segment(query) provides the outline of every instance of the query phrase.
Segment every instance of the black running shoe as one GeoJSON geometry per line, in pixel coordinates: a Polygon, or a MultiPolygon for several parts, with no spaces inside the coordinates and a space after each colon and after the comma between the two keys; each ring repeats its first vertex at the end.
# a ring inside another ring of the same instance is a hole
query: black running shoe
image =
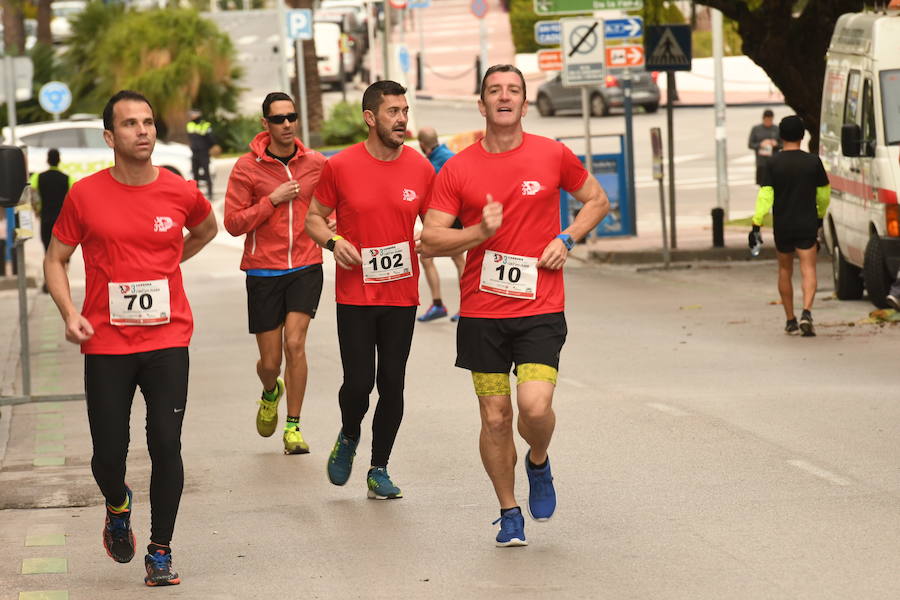
{"type": "Polygon", "coordinates": [[[796,334],[800,331],[796,317],[786,321],[785,329],[784,329],[786,333],[791,335],[796,334]]]}
{"type": "Polygon", "coordinates": [[[803,310],[799,324],[800,329],[803,337],[813,337],[816,335],[813,324],[813,319],[809,310],[803,310]]]}
{"type": "Polygon", "coordinates": [[[180,584],[180,577],[173,569],[171,552],[162,549],[158,549],[152,554],[145,555],[145,566],[147,574],[144,579],[146,586],[152,586],[176,585],[180,584]]]}
{"type": "Polygon", "coordinates": [[[897,297],[900,295],[888,294],[886,299],[891,308],[895,310],[900,311],[900,298],[897,297]]]}
{"type": "Polygon", "coordinates": [[[131,561],[135,553],[135,538],[131,528],[130,522],[132,502],[132,492],[126,484],[125,488],[128,501],[126,510],[119,512],[113,512],[106,504],[106,518],[102,536],[104,548],[112,559],[120,563],[127,563],[131,561]]]}

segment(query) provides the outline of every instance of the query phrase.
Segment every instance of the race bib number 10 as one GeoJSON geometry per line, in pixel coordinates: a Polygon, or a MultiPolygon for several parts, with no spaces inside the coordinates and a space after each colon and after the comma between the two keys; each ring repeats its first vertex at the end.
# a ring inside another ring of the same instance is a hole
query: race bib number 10
{"type": "Polygon", "coordinates": [[[374,248],[362,248],[363,274],[364,283],[384,283],[412,277],[413,273],[412,268],[411,256],[408,242],[402,242],[386,246],[374,248]]]}
{"type": "Polygon", "coordinates": [[[537,258],[512,255],[494,251],[486,250],[483,258],[479,290],[507,297],[531,300],[536,299],[537,275],[537,258]]]}
{"type": "Polygon", "coordinates": [[[165,324],[170,322],[170,297],[168,280],[162,279],[153,281],[133,282],[110,282],[108,286],[110,323],[117,326],[149,326],[165,324]]]}

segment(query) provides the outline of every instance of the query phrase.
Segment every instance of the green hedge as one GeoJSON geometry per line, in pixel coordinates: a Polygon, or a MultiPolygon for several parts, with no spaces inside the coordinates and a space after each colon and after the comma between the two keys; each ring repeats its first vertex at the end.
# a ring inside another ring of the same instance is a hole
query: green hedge
{"type": "Polygon", "coordinates": [[[322,124],[322,134],[324,145],[346,145],[363,141],[368,135],[368,128],[365,123],[358,105],[345,102],[339,102],[332,107],[330,117],[322,124]]]}

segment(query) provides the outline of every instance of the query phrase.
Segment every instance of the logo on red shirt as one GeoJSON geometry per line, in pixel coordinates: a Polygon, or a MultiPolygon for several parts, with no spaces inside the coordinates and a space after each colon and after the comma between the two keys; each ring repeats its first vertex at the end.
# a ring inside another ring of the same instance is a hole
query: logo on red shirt
{"type": "Polygon", "coordinates": [[[523,181],[521,185],[522,195],[529,196],[537,195],[542,187],[540,182],[534,181],[523,181]]]}
{"type": "Polygon", "coordinates": [[[122,294],[126,294],[130,290],[130,286],[126,284],[119,284],[120,291],[122,294]]]}
{"type": "Polygon", "coordinates": [[[403,200],[409,202],[414,201],[417,197],[416,191],[409,189],[403,189],[403,200]]]}
{"type": "Polygon", "coordinates": [[[174,225],[173,219],[171,217],[163,216],[157,216],[154,220],[154,232],[165,232],[172,228],[174,225]]]}

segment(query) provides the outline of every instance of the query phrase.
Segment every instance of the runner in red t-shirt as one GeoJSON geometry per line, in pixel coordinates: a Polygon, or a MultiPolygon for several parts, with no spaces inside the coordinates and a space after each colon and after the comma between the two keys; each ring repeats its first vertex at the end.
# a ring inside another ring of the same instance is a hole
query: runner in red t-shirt
{"type": "Polygon", "coordinates": [[[147,443],[152,462],[151,486],[151,533],[145,562],[147,586],[179,584],[180,579],[172,567],[170,544],[184,480],[180,440],[188,387],[188,348],[193,328],[192,314],[183,288],[179,263],[193,256],[216,235],[217,226],[209,204],[195,185],[150,162],[157,135],[152,108],[146,98],[136,92],[122,91],[111,97],[104,110],[104,138],[116,156],[114,166],[77,182],[68,192],[43,265],[48,288],[64,319],[68,341],[79,344],[85,356],[85,391],[93,445],[92,472],[106,500],[106,518],[102,540],[108,554],[117,562],[128,563],[135,553],[135,540],[130,521],[133,491],[124,483],[131,406],[136,387],[140,386],[147,405],[147,443]],[[78,245],[82,246],[86,276],[85,302],[81,312],[74,306],[65,265],[78,245]]]}
{"type": "Polygon", "coordinates": [[[518,69],[510,65],[496,65],[487,70],[482,83],[479,108],[486,121],[486,136],[448,161],[436,179],[422,233],[423,251],[429,255],[453,255],[468,250],[461,286],[461,309],[457,335],[457,366],[471,370],[481,410],[481,456],[501,506],[497,546],[525,546],[524,519],[514,496],[515,445],[513,440],[510,371],[514,364],[517,381],[518,429],[530,447],[525,459],[530,488],[529,511],[538,522],[551,518],[557,503],[547,452],[556,421],[552,406],[560,353],[567,334],[564,312],[563,265],[575,242],[596,226],[608,212],[608,198],[596,179],[590,176],[570,150],[560,143],[523,132],[521,121],[527,110],[525,81],[518,69]],[[572,225],[560,233],[559,189],[565,189],[584,205],[572,225]],[[456,217],[465,225],[462,231],[451,228],[456,217]]]}
{"type": "Polygon", "coordinates": [[[404,88],[393,81],[380,81],[369,86],[362,98],[363,115],[369,130],[368,139],[333,156],[326,164],[307,216],[306,229],[311,238],[334,253],[337,265],[336,288],[338,334],[344,377],[339,396],[343,424],[328,462],[328,477],[334,485],[344,485],[349,478],[360,435],[360,425],[368,409],[370,394],[377,381],[379,398],[373,422],[372,458],[367,480],[369,499],[402,498],[401,490],[391,481],[386,468],[403,413],[403,390],[418,301],[418,267],[414,229],[416,217],[422,215],[435,172],[427,160],[404,144],[408,109],[404,88]],[[336,211],[337,236],[330,230],[325,219],[336,211]]]}

